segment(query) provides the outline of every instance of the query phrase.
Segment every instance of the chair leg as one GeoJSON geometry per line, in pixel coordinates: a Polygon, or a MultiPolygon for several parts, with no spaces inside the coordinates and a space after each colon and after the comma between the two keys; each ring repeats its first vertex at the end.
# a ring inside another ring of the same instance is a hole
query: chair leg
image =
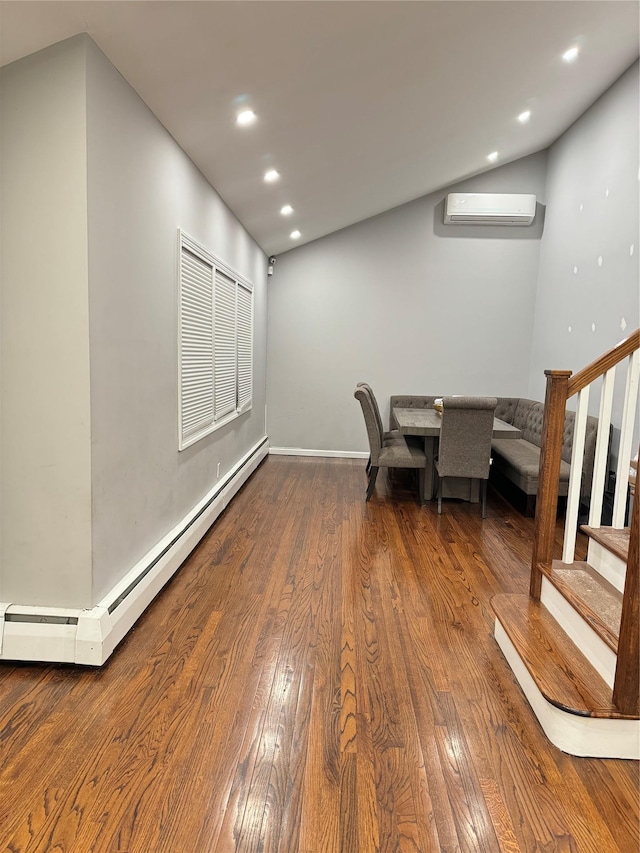
{"type": "Polygon", "coordinates": [[[442,511],[442,493],[443,477],[439,477],[438,484],[438,514],[441,515],[442,511]]]}
{"type": "Polygon", "coordinates": [[[426,506],[425,491],[425,483],[426,469],[423,467],[419,469],[418,483],[420,506],[426,506]]]}
{"type": "Polygon", "coordinates": [[[375,466],[371,466],[369,473],[369,481],[366,498],[366,501],[369,501],[371,497],[374,490],[376,480],[379,468],[375,466]]]}
{"type": "Polygon", "coordinates": [[[482,519],[486,518],[486,508],[487,490],[487,486],[488,480],[484,478],[481,482],[482,507],[482,519]]]}
{"type": "Polygon", "coordinates": [[[536,495],[527,495],[526,498],[525,517],[534,517],[536,508],[536,495]]]}
{"type": "Polygon", "coordinates": [[[368,474],[370,470],[371,466],[371,457],[369,454],[368,460],[366,466],[366,473],[368,474]]]}

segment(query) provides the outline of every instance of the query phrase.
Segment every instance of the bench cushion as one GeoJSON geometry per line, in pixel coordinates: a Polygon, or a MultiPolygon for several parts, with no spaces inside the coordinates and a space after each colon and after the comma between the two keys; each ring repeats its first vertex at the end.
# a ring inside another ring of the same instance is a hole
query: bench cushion
{"type": "MultiPolygon", "coordinates": [[[[541,448],[523,438],[521,439],[494,439],[492,445],[493,463],[492,467],[510,480],[527,495],[536,495],[538,490],[538,474],[541,448]]],[[[567,496],[568,490],[570,464],[562,460],[560,469],[559,496],[567,496]]]]}

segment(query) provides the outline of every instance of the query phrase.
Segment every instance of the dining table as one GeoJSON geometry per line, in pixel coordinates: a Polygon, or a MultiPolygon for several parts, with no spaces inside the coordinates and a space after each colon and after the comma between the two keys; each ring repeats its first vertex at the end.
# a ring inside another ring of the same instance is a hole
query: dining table
{"type": "MultiPolygon", "coordinates": [[[[425,475],[423,479],[423,492],[421,499],[423,503],[434,498],[435,468],[434,464],[442,422],[442,414],[434,408],[398,408],[392,410],[400,433],[405,436],[423,436],[426,459],[425,475]]],[[[457,482],[451,478],[444,483],[444,497],[456,497],[475,502],[480,501],[479,482],[462,478],[456,478],[457,482]]],[[[493,432],[492,437],[502,439],[517,439],[523,437],[520,429],[498,418],[494,418],[493,432]]]]}

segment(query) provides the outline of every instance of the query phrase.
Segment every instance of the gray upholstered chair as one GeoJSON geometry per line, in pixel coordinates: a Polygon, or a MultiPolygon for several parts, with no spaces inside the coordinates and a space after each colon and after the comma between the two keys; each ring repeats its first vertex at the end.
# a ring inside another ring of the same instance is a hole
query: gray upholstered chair
{"type": "Polygon", "coordinates": [[[443,397],[442,423],[439,442],[438,454],[435,465],[439,478],[438,487],[438,513],[441,513],[443,479],[449,477],[460,477],[480,480],[482,488],[482,517],[486,518],[486,495],[491,459],[491,449],[494,415],[497,404],[496,397],[457,397],[443,397]]]}
{"type": "Polygon", "coordinates": [[[419,494],[423,495],[423,487],[426,459],[424,451],[420,448],[408,444],[403,436],[385,440],[381,424],[376,416],[375,409],[371,395],[366,387],[362,385],[356,387],[354,394],[355,398],[360,402],[366,426],[370,450],[370,464],[368,468],[368,484],[366,500],[369,501],[374,489],[379,467],[398,468],[416,468],[419,472],[419,494]]]}
{"type": "MultiPolygon", "coordinates": [[[[405,440],[398,429],[394,429],[387,431],[384,430],[383,424],[378,404],[373,390],[369,384],[365,382],[359,382],[356,387],[364,388],[369,395],[374,414],[380,431],[383,437],[383,444],[405,440]]],[[[366,470],[368,474],[371,466],[371,455],[367,463],[366,470]]]]}
{"type": "Polygon", "coordinates": [[[383,424],[378,403],[372,388],[368,383],[364,382],[357,383],[357,387],[364,387],[369,392],[374,410],[374,413],[384,440],[401,438],[401,432],[397,429],[391,429],[387,431],[384,430],[383,424]]]}

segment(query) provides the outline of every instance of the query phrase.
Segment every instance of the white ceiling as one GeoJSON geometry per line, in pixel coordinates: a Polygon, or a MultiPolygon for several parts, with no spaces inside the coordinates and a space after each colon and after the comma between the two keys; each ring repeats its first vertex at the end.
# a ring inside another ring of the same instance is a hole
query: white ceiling
{"type": "Polygon", "coordinates": [[[89,34],[171,133],[266,252],[274,255],[490,168],[485,156],[497,149],[499,165],[547,147],[639,56],[639,4],[633,0],[539,0],[392,2],[361,0],[325,2],[188,2],[143,0],[139,2],[47,2],[0,2],[0,60],[3,65],[81,31],[89,34]],[[235,114],[245,105],[254,109],[259,120],[250,128],[236,127],[235,114]],[[561,53],[576,43],[582,52],[573,65],[562,63],[561,53]],[[282,173],[278,184],[265,185],[261,175],[272,166],[282,173]],[[278,211],[287,201],[296,209],[291,217],[282,217],[278,211]],[[523,127],[516,115],[530,108],[532,120],[523,127]],[[303,233],[296,245],[288,236],[294,227],[303,233]]]}

